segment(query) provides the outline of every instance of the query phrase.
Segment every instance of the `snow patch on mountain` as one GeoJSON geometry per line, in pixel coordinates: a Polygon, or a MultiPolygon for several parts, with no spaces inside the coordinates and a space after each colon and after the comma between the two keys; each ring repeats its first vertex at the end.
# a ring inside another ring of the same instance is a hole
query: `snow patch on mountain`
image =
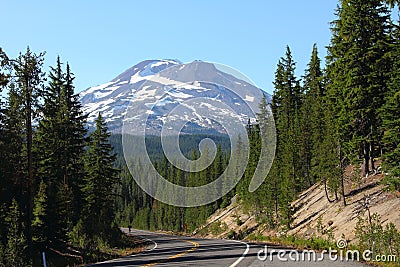
{"type": "MultiPolygon", "coordinates": [[[[94,127],[94,122],[99,112],[101,112],[112,132],[121,133],[124,119],[131,121],[138,120],[141,116],[133,116],[129,118],[124,118],[128,108],[132,103],[139,108],[138,113],[147,114],[149,119],[147,123],[153,132],[158,132],[167,121],[167,114],[179,104],[191,112],[182,114],[180,119],[178,115],[168,116],[168,120],[176,120],[183,119],[187,120],[193,129],[213,128],[217,132],[221,132],[221,129],[215,129],[215,122],[198,114],[193,106],[187,105],[183,102],[190,99],[203,98],[211,99],[217,103],[227,103],[231,108],[235,107],[235,114],[228,108],[219,108],[220,116],[229,116],[240,119],[246,123],[248,119],[255,120],[254,116],[249,115],[245,101],[258,103],[261,99],[257,99],[251,94],[251,90],[258,89],[244,81],[218,70],[211,64],[199,64],[183,65],[179,60],[146,60],[123,72],[111,81],[88,89],[80,93],[80,100],[82,104],[84,113],[88,114],[88,127],[94,127]],[[240,96],[221,85],[204,82],[201,77],[192,77],[193,81],[178,83],[169,77],[174,77],[176,70],[190,73],[196,67],[201,68],[201,73],[212,74],[216,71],[218,79],[223,80],[230,86],[239,88],[240,96]],[[167,72],[172,69],[170,75],[156,75],[167,72]],[[179,66],[176,68],[170,67],[179,66]]],[[[196,104],[214,111],[218,108],[210,103],[200,103],[196,104]]],[[[268,101],[270,96],[266,94],[268,101]]]]}

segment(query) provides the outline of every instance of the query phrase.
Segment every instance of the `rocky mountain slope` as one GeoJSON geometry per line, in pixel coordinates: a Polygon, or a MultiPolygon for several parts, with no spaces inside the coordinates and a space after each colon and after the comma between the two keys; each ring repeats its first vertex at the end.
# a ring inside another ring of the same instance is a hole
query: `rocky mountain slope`
{"type": "Polygon", "coordinates": [[[378,214],[383,225],[391,222],[395,224],[397,229],[400,229],[400,193],[388,192],[380,182],[383,178],[383,174],[376,174],[362,179],[355,182],[350,180],[346,181],[346,201],[348,205],[344,206],[341,200],[332,203],[328,201],[325,195],[324,187],[321,183],[316,184],[298,196],[298,199],[291,204],[295,211],[292,227],[288,232],[282,232],[282,230],[270,230],[263,225],[258,223],[254,215],[243,212],[239,203],[235,201],[225,209],[218,211],[210,217],[205,227],[212,228],[212,224],[216,224],[220,226],[221,231],[204,231],[198,230],[197,233],[207,233],[206,236],[211,237],[228,237],[229,233],[243,233],[242,237],[244,238],[252,233],[267,236],[278,236],[282,234],[293,235],[299,236],[306,239],[313,237],[320,236],[319,228],[332,231],[335,241],[343,237],[350,242],[357,240],[355,233],[355,228],[359,215],[367,219],[369,209],[370,214],[378,214]]]}
{"type": "MultiPolygon", "coordinates": [[[[246,123],[248,119],[254,119],[254,114],[247,107],[249,103],[256,107],[261,99],[262,91],[240,75],[233,75],[213,64],[199,61],[183,64],[177,60],[146,60],[135,65],[124,72],[111,81],[88,89],[80,93],[80,98],[85,113],[89,114],[88,121],[89,126],[92,127],[98,112],[102,113],[111,131],[121,133],[123,124],[128,109],[133,110],[135,114],[148,114],[147,125],[151,134],[159,134],[160,130],[165,122],[165,116],[179,106],[187,106],[186,102],[191,101],[200,108],[202,106],[210,111],[219,109],[221,117],[230,116],[237,118],[246,123]],[[218,102],[227,105],[229,109],[222,109],[214,103],[218,102]],[[215,101],[212,103],[204,100],[215,101]]],[[[222,129],[218,123],[207,118],[193,109],[175,115],[175,120],[184,119],[189,122],[182,131],[188,133],[209,131],[217,133],[224,133],[222,129]]],[[[264,93],[269,100],[269,95],[264,93]]]]}

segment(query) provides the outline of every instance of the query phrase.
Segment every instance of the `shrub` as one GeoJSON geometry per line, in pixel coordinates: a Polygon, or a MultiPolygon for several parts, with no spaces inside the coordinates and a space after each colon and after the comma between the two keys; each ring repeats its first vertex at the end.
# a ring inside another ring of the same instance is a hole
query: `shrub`
{"type": "MultiPolygon", "coordinates": [[[[359,217],[356,226],[356,235],[359,239],[359,243],[358,245],[361,250],[372,250],[375,254],[386,255],[400,255],[400,233],[393,223],[389,223],[383,228],[380,218],[378,214],[373,214],[367,218],[359,217]]],[[[399,261],[398,257],[396,261],[399,261]]]]}
{"type": "Polygon", "coordinates": [[[210,232],[214,235],[218,235],[226,231],[228,227],[227,226],[225,222],[221,223],[217,222],[212,222],[214,223],[210,224],[209,229],[210,227],[210,232]]]}
{"type": "Polygon", "coordinates": [[[235,239],[236,235],[237,235],[235,231],[234,230],[230,230],[230,231],[227,236],[228,239],[235,239]]]}

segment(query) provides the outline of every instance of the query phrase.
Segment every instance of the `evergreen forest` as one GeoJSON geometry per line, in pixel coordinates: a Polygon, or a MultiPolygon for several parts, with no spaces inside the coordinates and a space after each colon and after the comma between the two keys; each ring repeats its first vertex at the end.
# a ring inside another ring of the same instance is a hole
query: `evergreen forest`
{"type": "MultiPolygon", "coordinates": [[[[146,173],[147,166],[123,158],[120,135],[111,135],[100,112],[97,117],[95,130],[89,132],[86,124],[87,114],[82,113],[82,107],[74,85],[75,76],[70,65],[56,58],[53,66],[45,71],[44,64],[45,52],[37,53],[28,49],[12,59],[0,47],[0,185],[0,266],[41,266],[41,253],[81,258],[85,262],[95,262],[104,249],[119,246],[125,242],[119,227],[131,226],[140,229],[163,230],[191,233],[200,227],[216,210],[226,207],[234,199],[269,227],[291,228],[295,211],[291,205],[300,193],[317,183],[323,184],[326,198],[331,202],[347,204],[344,188],[346,167],[357,166],[360,178],[381,172],[385,175],[384,183],[389,190],[400,192],[400,30],[397,1],[365,0],[340,0],[331,23],[331,37],[324,60],[320,58],[317,44],[310,48],[309,63],[301,76],[297,76],[295,53],[287,46],[276,67],[271,100],[260,99],[256,123],[246,124],[247,136],[240,136],[231,146],[240,151],[243,138],[248,138],[250,146],[249,161],[240,182],[225,196],[213,203],[203,206],[190,208],[174,207],[153,199],[138,186],[129,171],[128,166],[146,173]],[[250,193],[248,188],[259,160],[264,126],[268,124],[270,113],[274,118],[277,138],[275,158],[268,176],[256,191],[250,193]]],[[[194,187],[209,183],[223,173],[230,159],[230,143],[226,136],[208,136],[200,134],[180,137],[180,145],[184,155],[191,159],[199,158],[198,144],[205,136],[213,139],[217,145],[217,153],[211,165],[201,172],[185,172],[173,166],[163,154],[158,137],[149,137],[146,142],[155,168],[166,179],[176,184],[194,187]]]]}

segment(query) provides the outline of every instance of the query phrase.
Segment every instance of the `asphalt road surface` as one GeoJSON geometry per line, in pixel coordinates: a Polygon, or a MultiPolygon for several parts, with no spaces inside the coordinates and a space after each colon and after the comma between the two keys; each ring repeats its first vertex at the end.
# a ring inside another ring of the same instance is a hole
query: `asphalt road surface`
{"type": "MultiPolygon", "coordinates": [[[[367,265],[356,262],[337,259],[332,261],[327,253],[323,255],[323,260],[321,261],[321,253],[316,253],[315,258],[313,254],[305,253],[301,251],[293,251],[275,246],[270,246],[266,248],[264,244],[251,244],[238,241],[214,239],[203,239],[169,235],[137,230],[132,230],[132,234],[140,236],[148,240],[150,244],[146,250],[140,253],[122,258],[94,264],[89,266],[100,267],[125,266],[141,266],[145,267],[154,266],[203,266],[212,267],[225,266],[229,267],[242,266],[260,267],[265,266],[298,266],[349,267],[359,267],[367,265]]],[[[123,229],[126,233],[128,229],[123,229]]]]}

